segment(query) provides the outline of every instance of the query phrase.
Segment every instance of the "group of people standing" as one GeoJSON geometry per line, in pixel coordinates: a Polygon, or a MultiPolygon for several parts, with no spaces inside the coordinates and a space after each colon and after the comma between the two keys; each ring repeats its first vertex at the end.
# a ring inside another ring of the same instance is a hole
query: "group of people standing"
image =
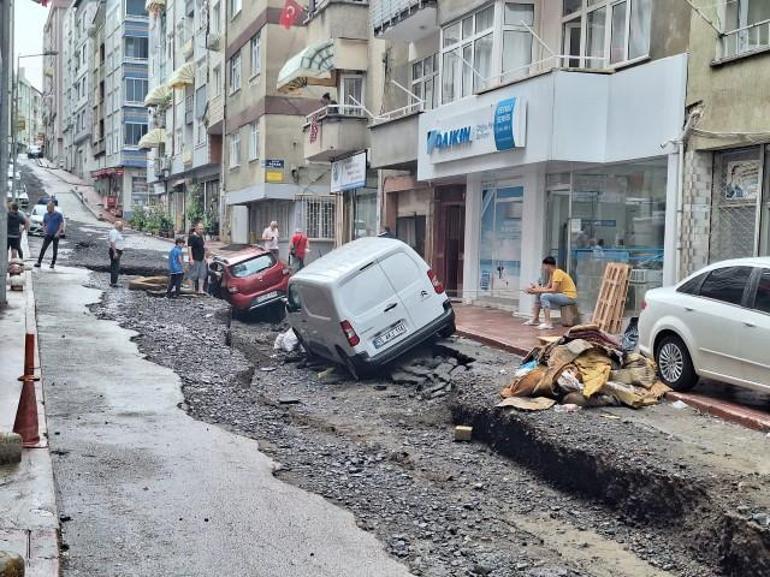
{"type": "MultiPolygon", "coordinates": [[[[206,258],[207,252],[205,245],[204,230],[203,224],[199,222],[191,229],[186,243],[188,248],[188,262],[187,277],[193,284],[193,288],[197,294],[205,295],[208,278],[208,270],[206,258]]],[[[181,286],[185,276],[184,253],[185,239],[177,236],[174,247],[170,251],[168,256],[169,278],[166,294],[166,298],[178,298],[181,293],[181,286]]]]}
{"type": "MultiPolygon", "coordinates": [[[[297,228],[290,240],[289,248],[290,266],[296,271],[301,270],[304,266],[305,259],[310,250],[310,240],[301,228],[297,228]]],[[[264,248],[270,251],[277,261],[279,257],[279,247],[280,235],[277,221],[272,221],[268,227],[263,231],[262,239],[264,248]]]]}

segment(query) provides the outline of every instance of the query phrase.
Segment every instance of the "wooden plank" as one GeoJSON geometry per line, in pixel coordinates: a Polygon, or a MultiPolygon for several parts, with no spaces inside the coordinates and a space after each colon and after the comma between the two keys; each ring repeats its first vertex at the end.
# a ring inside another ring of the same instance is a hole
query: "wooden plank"
{"type": "Polygon", "coordinates": [[[595,308],[592,322],[598,325],[603,330],[611,334],[618,334],[622,327],[622,321],[627,295],[630,273],[630,266],[622,263],[608,263],[604,272],[602,284],[595,308]]]}

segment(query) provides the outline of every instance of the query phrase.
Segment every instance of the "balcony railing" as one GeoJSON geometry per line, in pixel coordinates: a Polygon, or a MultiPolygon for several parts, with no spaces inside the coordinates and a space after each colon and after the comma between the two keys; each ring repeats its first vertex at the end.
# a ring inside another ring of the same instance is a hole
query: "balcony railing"
{"type": "Polygon", "coordinates": [[[770,19],[739,28],[735,30],[723,33],[720,39],[717,61],[726,60],[770,49],[770,19]]]}
{"type": "Polygon", "coordinates": [[[344,3],[368,5],[370,0],[309,0],[306,17],[310,19],[329,5],[337,2],[340,3],[344,3]]]}
{"type": "Polygon", "coordinates": [[[357,118],[363,118],[367,116],[367,111],[362,105],[348,105],[332,104],[323,107],[307,115],[305,121],[306,125],[323,121],[325,119],[331,119],[348,117],[357,118]]]}
{"type": "Polygon", "coordinates": [[[370,0],[370,10],[372,26],[376,35],[379,35],[394,24],[407,18],[414,13],[427,6],[436,6],[436,0],[370,0]]]}

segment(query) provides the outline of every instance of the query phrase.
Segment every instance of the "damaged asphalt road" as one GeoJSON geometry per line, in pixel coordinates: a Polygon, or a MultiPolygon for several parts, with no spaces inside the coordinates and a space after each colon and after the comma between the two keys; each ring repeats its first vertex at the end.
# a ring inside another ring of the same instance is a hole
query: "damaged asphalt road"
{"type": "MultiPolygon", "coordinates": [[[[460,339],[423,347],[379,379],[353,383],[342,369],[326,370],[332,365],[307,366],[302,355],[275,352],[272,344],[281,327],[261,322],[231,322],[226,303],[209,298],[189,298],[171,302],[123,289],[109,291],[92,312],[138,332],[137,345],[150,361],[172,368],[181,378],[185,402],[179,406],[196,418],[259,440],[261,449],[282,464],[275,475],[353,511],[359,526],[378,536],[387,551],[419,576],[475,575],[544,577],[603,576],[758,576],[767,574],[769,527],[762,521],[767,513],[768,473],[724,472],[687,455],[670,436],[650,428],[635,426],[627,409],[525,415],[494,410],[497,392],[510,378],[519,359],[460,339]],[[455,443],[452,424],[473,424],[475,443],[455,443]]],[[[89,265],[88,247],[74,248],[68,263],[89,265]]],[[[94,274],[92,284],[105,290],[106,275],[94,274]]],[[[148,250],[147,263],[158,254],[148,250]]]]}

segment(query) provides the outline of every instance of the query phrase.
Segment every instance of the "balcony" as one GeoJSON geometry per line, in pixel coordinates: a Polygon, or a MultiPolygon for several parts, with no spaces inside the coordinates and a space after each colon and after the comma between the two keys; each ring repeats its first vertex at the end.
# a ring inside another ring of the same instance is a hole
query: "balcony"
{"type": "Polygon", "coordinates": [[[723,33],[720,38],[718,46],[718,54],[714,63],[716,64],[763,52],[770,50],[770,19],[748,25],[729,32],[723,33]]]}
{"type": "Polygon", "coordinates": [[[372,168],[379,169],[389,169],[408,170],[416,166],[418,154],[419,130],[419,116],[424,107],[424,103],[419,102],[374,119],[373,123],[369,126],[371,154],[370,163],[372,168]]]}
{"type": "Polygon", "coordinates": [[[419,40],[438,30],[437,19],[437,0],[371,0],[371,19],[375,36],[397,42],[410,42],[419,40]]]}
{"type": "Polygon", "coordinates": [[[316,162],[328,162],[336,158],[368,147],[368,137],[367,120],[363,107],[348,105],[329,105],[307,116],[304,128],[304,156],[307,161],[316,162]]]}
{"type": "Polygon", "coordinates": [[[208,123],[207,128],[209,134],[222,134],[224,114],[224,99],[220,94],[209,99],[207,114],[208,123]]]}
{"type": "Polygon", "coordinates": [[[307,14],[307,25],[308,43],[313,43],[331,39],[343,38],[350,40],[369,40],[369,3],[361,0],[321,0],[312,2],[307,14]]]}

